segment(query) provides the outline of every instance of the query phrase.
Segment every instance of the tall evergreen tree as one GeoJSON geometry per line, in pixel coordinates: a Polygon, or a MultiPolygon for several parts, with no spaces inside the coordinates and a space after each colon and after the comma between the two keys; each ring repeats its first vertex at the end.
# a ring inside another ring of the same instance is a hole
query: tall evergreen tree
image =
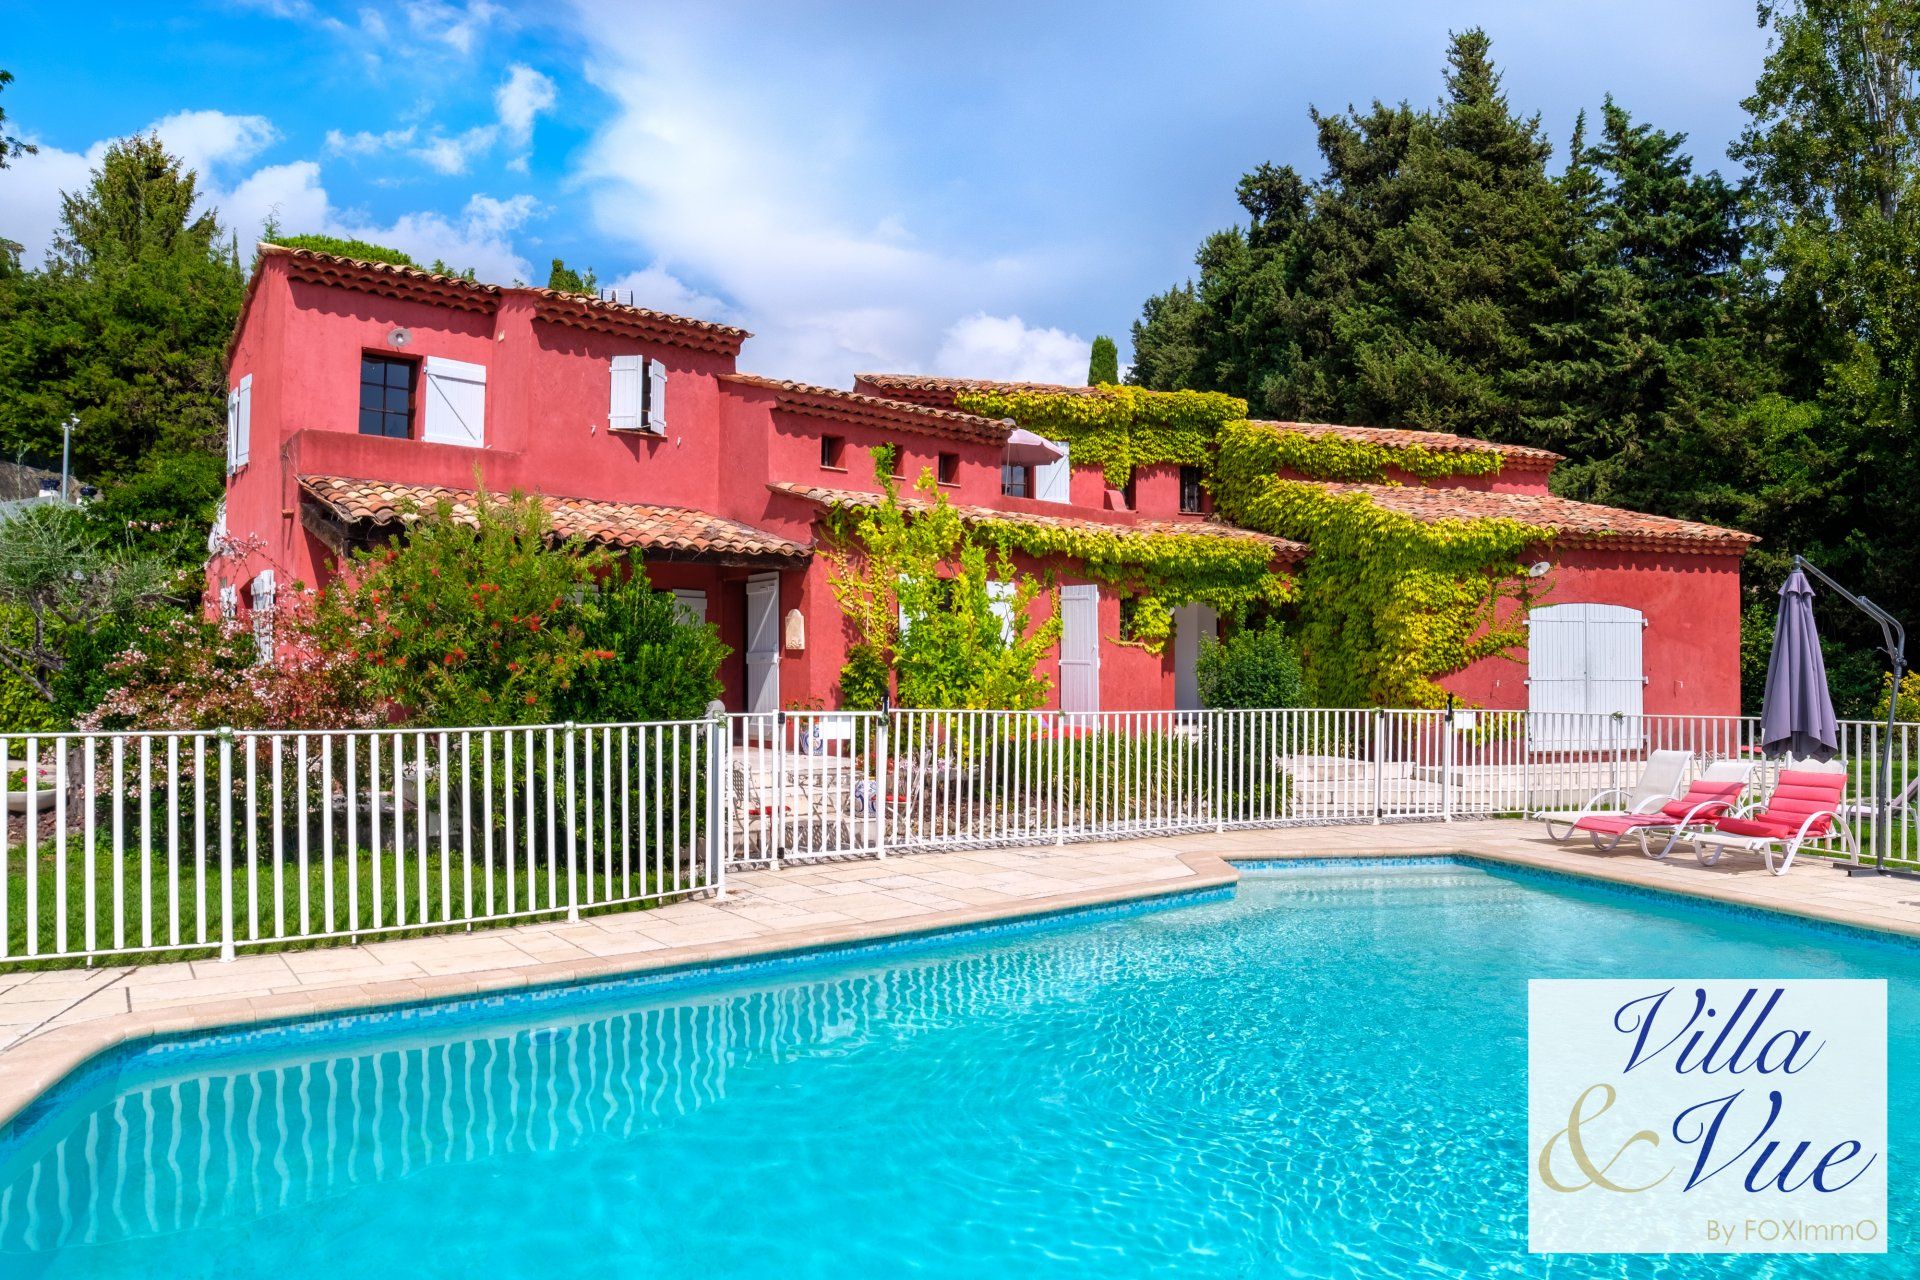
{"type": "Polygon", "coordinates": [[[1106,335],[1097,335],[1092,344],[1087,381],[1089,386],[1118,383],[1119,379],[1117,347],[1113,339],[1106,335]]]}
{"type": "MultiPolygon", "coordinates": [[[[37,153],[37,147],[9,134],[6,129],[7,116],[4,108],[0,108],[0,169],[6,169],[10,159],[20,155],[37,153]]],[[[0,90],[14,81],[14,76],[8,71],[0,68],[0,90]]]]}
{"type": "Polygon", "coordinates": [[[196,543],[204,556],[205,521],[220,491],[226,392],[225,349],[241,301],[242,279],[232,244],[222,242],[212,211],[196,214],[196,178],[152,136],[137,136],[110,145],[86,188],[64,196],[61,225],[46,269],[17,276],[0,295],[0,450],[47,459],[59,457],[63,424],[72,416],[75,474],[110,485],[141,483],[152,505],[141,511],[135,525],[176,539],[184,556],[196,543]]]}

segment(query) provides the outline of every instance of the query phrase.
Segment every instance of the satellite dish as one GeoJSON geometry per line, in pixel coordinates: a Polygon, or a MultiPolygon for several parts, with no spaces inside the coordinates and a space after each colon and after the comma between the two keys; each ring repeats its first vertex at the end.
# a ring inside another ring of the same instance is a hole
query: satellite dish
{"type": "Polygon", "coordinates": [[[404,328],[394,328],[387,336],[387,340],[390,346],[397,348],[404,348],[410,344],[412,337],[410,331],[404,328]]]}

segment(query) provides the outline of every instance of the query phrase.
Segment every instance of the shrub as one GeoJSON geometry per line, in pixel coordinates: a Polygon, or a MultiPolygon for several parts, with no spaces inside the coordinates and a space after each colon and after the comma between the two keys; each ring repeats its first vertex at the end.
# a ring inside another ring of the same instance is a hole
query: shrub
{"type": "Polygon", "coordinates": [[[1225,641],[1202,638],[1196,665],[1197,686],[1203,706],[1214,709],[1233,709],[1302,706],[1305,701],[1301,664],[1296,645],[1276,622],[1233,632],[1225,641]]]}
{"type": "Polygon", "coordinates": [[[446,726],[548,722],[556,719],[574,680],[608,651],[587,645],[580,602],[612,563],[610,556],[574,540],[551,546],[547,513],[538,500],[519,495],[504,499],[482,493],[475,499],[471,518],[457,517],[446,500],[414,519],[405,538],[385,548],[355,553],[349,573],[323,597],[317,641],[329,649],[363,661],[368,691],[416,723],[446,726]]]}
{"type": "Polygon", "coordinates": [[[722,693],[719,668],[728,651],[711,624],[688,622],[671,594],[653,590],[643,569],[636,565],[630,575],[609,574],[579,608],[582,645],[595,659],[581,667],[555,703],[561,717],[581,722],[692,719],[704,716],[708,704],[722,693]]]}
{"type": "Polygon", "coordinates": [[[362,261],[417,267],[418,263],[409,255],[402,251],[362,240],[315,233],[314,234],[270,235],[272,242],[288,248],[300,248],[362,261]]]}
{"type": "Polygon", "coordinates": [[[112,689],[80,723],[87,729],[335,729],[373,726],[380,722],[378,703],[366,696],[359,663],[348,654],[314,642],[311,598],[296,591],[285,596],[271,620],[276,662],[260,663],[253,622],[173,614],[140,628],[131,646],[104,669],[112,689]]]}

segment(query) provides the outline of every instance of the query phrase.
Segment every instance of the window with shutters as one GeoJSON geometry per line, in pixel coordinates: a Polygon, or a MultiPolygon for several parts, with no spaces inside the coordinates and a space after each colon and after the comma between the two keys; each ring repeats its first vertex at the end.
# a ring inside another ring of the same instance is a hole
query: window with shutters
{"type": "Polygon", "coordinates": [[[251,585],[251,621],[256,650],[256,660],[263,665],[271,663],[274,655],[276,588],[274,570],[268,569],[257,574],[251,585]]]}
{"type": "Polygon", "coordinates": [[[360,383],[359,418],[359,433],[392,438],[411,438],[413,434],[414,398],[417,365],[413,360],[369,353],[363,355],[360,383]]]}
{"type": "Polygon", "coordinates": [[[1029,466],[1011,463],[1002,463],[1002,488],[1003,496],[1023,498],[1030,496],[1032,492],[1032,470],[1029,466]]]}
{"type": "Polygon", "coordinates": [[[615,431],[627,431],[662,435],[666,434],[666,368],[662,362],[637,355],[621,355],[612,358],[609,427],[615,431]]]}
{"type": "Polygon", "coordinates": [[[250,453],[250,437],[252,374],[242,376],[239,382],[229,393],[227,409],[228,417],[227,444],[227,471],[231,474],[247,464],[250,453]]]}

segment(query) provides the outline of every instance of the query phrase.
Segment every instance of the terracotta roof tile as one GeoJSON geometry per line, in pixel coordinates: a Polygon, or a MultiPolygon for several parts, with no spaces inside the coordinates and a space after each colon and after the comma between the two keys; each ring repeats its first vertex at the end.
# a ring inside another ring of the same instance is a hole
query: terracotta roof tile
{"type": "Polygon", "coordinates": [[[1741,553],[1758,540],[1754,535],[1711,525],[1570,500],[1556,496],[1477,491],[1453,488],[1328,483],[1321,486],[1332,492],[1362,494],[1383,508],[1423,520],[1506,518],[1554,530],[1556,547],[1646,548],[1699,553],[1741,553]]]}
{"type": "Polygon", "coordinates": [[[285,259],[292,279],[337,286],[375,294],[482,312],[496,311],[502,297],[509,294],[533,295],[536,314],[550,321],[591,329],[632,335],[660,343],[725,354],[737,354],[748,333],[738,328],[597,298],[548,289],[511,289],[404,265],[371,262],[309,249],[262,243],[257,247],[262,257],[285,259]]]}
{"type": "Polygon", "coordinates": [[[1007,392],[1036,392],[1083,395],[1093,394],[1096,389],[1085,385],[1075,386],[1034,382],[1022,382],[912,374],[857,373],[855,383],[865,383],[899,399],[946,408],[952,407],[959,392],[971,390],[987,390],[1007,392]]]}
{"type": "Polygon", "coordinates": [[[1421,446],[1437,452],[1497,452],[1510,464],[1548,467],[1561,460],[1564,456],[1544,449],[1486,441],[1442,432],[1400,428],[1383,428],[1286,421],[1253,420],[1253,425],[1309,436],[1333,436],[1391,447],[1421,446]]]}
{"type": "Polygon", "coordinates": [[[740,386],[773,390],[778,407],[794,413],[890,430],[900,430],[999,446],[1004,444],[1012,427],[1010,420],[997,419],[900,400],[741,373],[721,375],[721,381],[740,386]]]}
{"type": "MultiPolygon", "coordinates": [[[[639,549],[652,558],[725,563],[803,562],[812,554],[809,547],[737,522],[692,509],[538,494],[548,510],[555,533],[562,537],[579,536],[592,543],[619,549],[639,549]]],[[[426,485],[412,485],[321,475],[300,476],[300,487],[345,523],[384,526],[409,523],[444,499],[451,504],[456,518],[471,523],[478,495],[473,491],[426,485]]]]}
{"type": "MultiPolygon", "coordinates": [[[[1296,564],[1308,551],[1302,544],[1210,519],[1188,521],[1144,520],[1128,523],[1098,520],[1082,516],[1059,516],[954,503],[950,506],[965,520],[972,522],[1014,521],[1056,528],[1119,534],[1159,535],[1170,534],[1226,538],[1268,545],[1276,559],[1296,564]]],[[[769,490],[829,508],[869,509],[880,505],[883,496],[875,492],[825,488],[790,482],[770,482],[769,490]]],[[[924,500],[902,494],[903,505],[916,508],[928,505],[924,500]]]]}
{"type": "Polygon", "coordinates": [[[653,310],[619,302],[544,288],[530,291],[536,294],[535,313],[540,319],[584,329],[630,335],[661,343],[726,355],[737,355],[749,333],[744,329],[653,310]]]}

